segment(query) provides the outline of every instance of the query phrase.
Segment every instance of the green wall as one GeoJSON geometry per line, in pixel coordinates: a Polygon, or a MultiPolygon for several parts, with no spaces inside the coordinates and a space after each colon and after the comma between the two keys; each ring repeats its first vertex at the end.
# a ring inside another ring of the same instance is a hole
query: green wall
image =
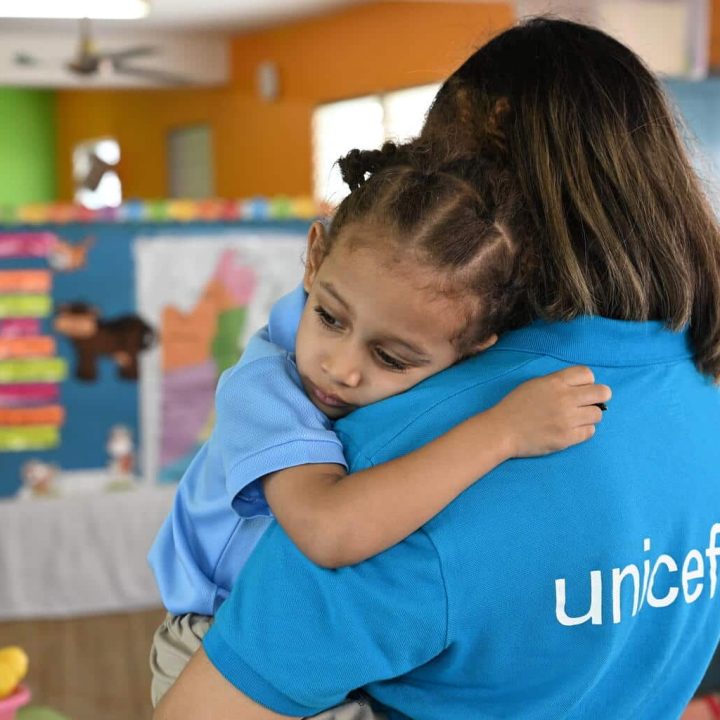
{"type": "Polygon", "coordinates": [[[55,162],[56,148],[56,96],[54,91],[16,88],[0,87],[0,204],[16,204],[51,201],[56,199],[56,166],[55,162]]]}

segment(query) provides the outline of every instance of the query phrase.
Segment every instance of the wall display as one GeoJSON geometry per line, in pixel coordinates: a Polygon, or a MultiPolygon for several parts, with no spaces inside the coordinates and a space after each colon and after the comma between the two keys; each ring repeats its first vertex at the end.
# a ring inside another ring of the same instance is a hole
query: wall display
{"type": "MultiPolygon", "coordinates": [[[[40,225],[51,223],[65,224],[86,223],[167,223],[182,222],[186,223],[223,221],[239,222],[311,220],[318,216],[327,214],[331,208],[308,197],[289,197],[285,196],[267,197],[258,196],[244,199],[212,199],[194,200],[188,199],[132,200],[115,207],[92,209],[80,205],[65,203],[38,203],[26,205],[0,207],[0,219],[7,227],[16,224],[40,225]]],[[[76,244],[86,252],[89,248],[81,239],[76,244]]],[[[53,246],[58,242],[51,239],[53,246]]]]}
{"type": "Polygon", "coordinates": [[[157,329],[161,339],[159,348],[144,354],[141,360],[142,446],[145,472],[148,477],[162,483],[178,481],[202,443],[209,437],[214,422],[214,391],[220,374],[237,361],[249,336],[266,322],[270,307],[276,299],[296,286],[302,275],[302,256],[306,236],[283,233],[265,235],[237,232],[220,238],[200,237],[180,243],[172,236],[138,240],[136,248],[138,311],[157,329]]]}
{"type": "MultiPolygon", "coordinates": [[[[220,372],[235,362],[250,332],[264,323],[270,303],[300,280],[307,221],[214,222],[119,222],[0,226],[0,498],[14,496],[36,500],[112,490],[176,480],[192,454],[212,428],[214,388],[220,372]]],[[[269,204],[257,202],[256,212],[267,211],[269,204]]]]}
{"type": "Polygon", "coordinates": [[[67,371],[66,361],[57,356],[57,345],[54,337],[45,333],[44,323],[52,311],[52,297],[53,275],[49,269],[32,267],[34,262],[47,263],[47,257],[58,241],[57,235],[49,232],[19,232],[15,233],[0,233],[0,259],[17,263],[17,267],[0,269],[0,395],[0,452],[42,451],[58,447],[61,441],[61,429],[65,420],[65,410],[59,402],[58,384],[65,378],[67,371]]]}

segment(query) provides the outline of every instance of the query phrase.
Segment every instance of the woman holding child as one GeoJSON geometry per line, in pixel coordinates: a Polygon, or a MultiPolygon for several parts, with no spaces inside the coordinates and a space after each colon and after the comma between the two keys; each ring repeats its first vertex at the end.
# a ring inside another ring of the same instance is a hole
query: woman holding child
{"type": "MultiPolygon", "coordinates": [[[[482,250],[448,261],[486,309],[475,330],[499,341],[403,393],[353,411],[334,425],[353,473],[411,454],[470,418],[493,407],[522,383],[578,365],[591,367],[597,380],[614,390],[607,414],[593,438],[556,454],[501,462],[409,537],[362,563],[332,571],[309,561],[276,522],[262,536],[198,652],[156,710],[158,720],[268,719],[316,715],[328,719],[385,716],[392,720],[463,720],[493,718],[677,718],[695,690],[720,637],[720,604],[717,598],[720,543],[719,447],[720,397],[712,381],[720,376],[720,231],[686,156],[658,83],[629,50],[599,31],[565,21],[537,19],[505,32],[476,52],[440,89],[420,138],[412,147],[353,154],[343,165],[354,192],[419,155],[428,174],[461,172],[463,184],[476,188],[481,208],[462,211],[483,215],[497,231],[490,262],[502,250],[495,281],[471,282],[482,262],[482,250]],[[371,700],[343,704],[347,694],[360,687],[371,700]]],[[[596,396],[581,401],[584,428],[599,422],[596,396]]],[[[401,253],[388,254],[386,272],[405,271],[401,253]]],[[[429,484],[454,463],[450,455],[426,477],[429,484]]],[[[366,236],[345,250],[362,254],[366,236]]],[[[366,512],[354,519],[363,528],[374,519],[366,512]]],[[[477,447],[497,442],[490,428],[477,447]]],[[[431,310],[440,323],[444,313],[438,304],[431,310]]]]}

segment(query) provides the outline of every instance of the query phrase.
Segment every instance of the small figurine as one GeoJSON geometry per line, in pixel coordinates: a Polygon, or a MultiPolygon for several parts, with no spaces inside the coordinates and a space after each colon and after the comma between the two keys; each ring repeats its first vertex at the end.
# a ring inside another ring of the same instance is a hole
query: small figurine
{"type": "Polygon", "coordinates": [[[20,647],[14,646],[0,648],[0,699],[6,698],[14,693],[26,675],[28,670],[28,658],[26,654],[20,647]]]}
{"type": "Polygon", "coordinates": [[[115,425],[110,430],[106,447],[109,458],[108,469],[113,483],[127,483],[133,479],[135,462],[134,445],[131,429],[124,425],[115,425]]]}
{"type": "Polygon", "coordinates": [[[52,497],[58,494],[55,484],[55,479],[59,471],[58,465],[46,463],[38,459],[30,459],[21,466],[21,475],[24,486],[31,496],[36,497],[52,497]]]}

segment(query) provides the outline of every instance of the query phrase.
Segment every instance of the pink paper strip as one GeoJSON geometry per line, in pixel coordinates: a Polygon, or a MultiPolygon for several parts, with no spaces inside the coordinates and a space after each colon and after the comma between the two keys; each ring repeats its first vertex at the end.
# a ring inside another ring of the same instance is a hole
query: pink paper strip
{"type": "Polygon", "coordinates": [[[0,258],[42,257],[46,257],[57,242],[57,236],[49,232],[23,232],[19,233],[0,233],[0,258]]]}
{"type": "Polygon", "coordinates": [[[0,319],[0,338],[13,338],[41,335],[41,320],[34,318],[7,318],[5,319],[0,319]]]}
{"type": "Polygon", "coordinates": [[[59,385],[55,383],[34,383],[30,384],[0,384],[0,407],[6,408],[13,407],[35,407],[50,404],[59,400],[59,385]]]}

